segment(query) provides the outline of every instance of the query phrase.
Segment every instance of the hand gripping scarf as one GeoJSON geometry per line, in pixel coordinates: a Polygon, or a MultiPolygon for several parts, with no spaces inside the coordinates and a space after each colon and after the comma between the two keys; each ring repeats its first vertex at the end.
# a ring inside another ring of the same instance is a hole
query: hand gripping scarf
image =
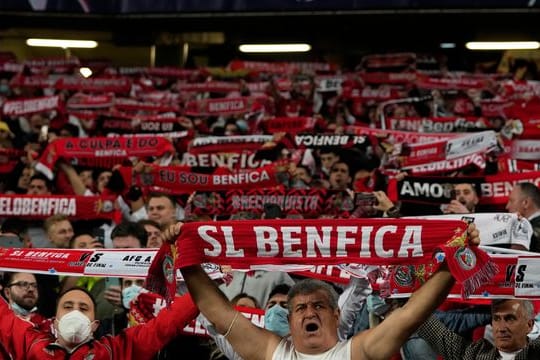
{"type": "Polygon", "coordinates": [[[170,301],[176,289],[175,273],[176,269],[205,262],[228,265],[240,269],[254,265],[273,264],[277,265],[298,264],[322,265],[350,263],[359,263],[373,265],[418,264],[428,264],[436,252],[435,258],[439,263],[445,258],[450,270],[458,282],[463,284],[463,295],[466,296],[496,273],[497,269],[486,253],[476,247],[467,247],[466,222],[457,220],[385,219],[349,219],[335,220],[319,219],[315,220],[270,220],[207,222],[184,224],[180,236],[176,239],[176,251],[171,251],[171,245],[164,245],[150,268],[147,281],[156,288],[166,289],[165,294],[170,301]]]}

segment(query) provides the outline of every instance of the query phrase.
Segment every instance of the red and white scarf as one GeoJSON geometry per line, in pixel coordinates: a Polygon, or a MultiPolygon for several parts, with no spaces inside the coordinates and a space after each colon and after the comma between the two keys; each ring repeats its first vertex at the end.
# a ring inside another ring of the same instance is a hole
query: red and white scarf
{"type": "MultiPolygon", "coordinates": [[[[469,294],[484,281],[490,278],[497,270],[486,253],[475,247],[467,247],[466,222],[450,220],[392,219],[378,219],[360,220],[356,219],[336,220],[309,220],[226,221],[218,223],[185,223],[176,242],[177,253],[174,268],[181,268],[186,266],[208,262],[231,265],[235,268],[242,268],[249,264],[300,264],[325,265],[351,262],[376,265],[389,265],[401,263],[406,260],[409,264],[425,264],[430,262],[436,249],[441,249],[451,271],[459,282],[463,284],[464,294],[469,294]]],[[[174,279],[174,272],[165,275],[165,279],[174,279]]],[[[168,281],[168,288],[176,284],[168,281]]]]}
{"type": "Polygon", "coordinates": [[[69,161],[73,159],[77,159],[80,165],[105,167],[111,167],[133,157],[140,158],[158,156],[166,156],[170,157],[176,151],[173,145],[167,138],[148,135],[147,136],[131,137],[106,137],[84,138],[59,138],[48,144],[41,156],[36,165],[36,169],[44,174],[50,179],[54,179],[54,174],[53,170],[54,166],[59,159],[64,159],[69,161]]]}
{"type": "Polygon", "coordinates": [[[62,109],[63,105],[61,101],[59,96],[47,96],[43,97],[15,100],[8,100],[3,104],[2,111],[4,115],[12,116],[16,116],[40,112],[53,110],[62,109]]]}
{"type": "Polygon", "coordinates": [[[51,215],[60,214],[66,215],[72,219],[99,219],[118,220],[120,215],[119,211],[114,206],[115,197],[97,196],[52,195],[0,195],[0,217],[22,217],[30,219],[45,219],[51,215]]]}
{"type": "Polygon", "coordinates": [[[220,168],[212,174],[198,173],[193,172],[189,166],[169,166],[163,167],[155,166],[151,166],[146,169],[144,173],[131,177],[131,168],[122,168],[121,171],[126,183],[141,186],[153,186],[164,189],[168,189],[172,193],[180,194],[191,193],[195,191],[221,191],[250,188],[262,188],[279,186],[282,181],[288,181],[288,173],[286,167],[276,163],[255,169],[234,171],[231,171],[225,168],[220,168]]]}

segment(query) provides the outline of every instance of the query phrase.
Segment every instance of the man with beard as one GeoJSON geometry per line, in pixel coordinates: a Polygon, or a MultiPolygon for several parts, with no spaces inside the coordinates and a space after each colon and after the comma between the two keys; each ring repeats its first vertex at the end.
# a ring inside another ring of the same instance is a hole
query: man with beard
{"type": "Polygon", "coordinates": [[[23,319],[31,322],[37,325],[41,323],[46,318],[37,312],[38,295],[38,286],[36,278],[32,273],[15,272],[11,273],[7,272],[4,275],[4,287],[3,292],[11,308],[16,315],[23,319]]]}
{"type": "Polygon", "coordinates": [[[446,214],[461,214],[474,213],[479,200],[478,194],[473,184],[469,183],[458,183],[460,184],[455,184],[453,188],[454,198],[450,203],[445,206],[443,212],[446,214]]]}

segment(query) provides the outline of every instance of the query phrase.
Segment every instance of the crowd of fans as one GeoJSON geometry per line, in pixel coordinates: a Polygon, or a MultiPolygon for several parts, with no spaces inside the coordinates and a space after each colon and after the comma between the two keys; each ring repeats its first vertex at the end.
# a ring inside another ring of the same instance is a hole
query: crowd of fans
{"type": "MultiPolygon", "coordinates": [[[[499,247],[520,251],[540,252],[539,134],[540,90],[538,83],[508,74],[450,71],[432,57],[410,53],[366,55],[354,71],[346,71],[333,64],[233,61],[225,68],[194,69],[123,67],[87,62],[93,74],[86,78],[78,72],[83,64],[77,59],[41,59],[18,62],[8,56],[0,59],[0,211],[1,247],[77,249],[162,248],[170,228],[181,222],[266,219],[329,219],[517,212],[531,230],[523,237],[494,244],[499,247]]],[[[116,358],[272,358],[263,352],[277,349],[285,360],[290,345],[258,331],[225,304],[220,294],[195,268],[184,271],[188,289],[205,318],[200,320],[208,330],[205,336],[183,335],[180,330],[197,315],[190,295],[184,295],[170,308],[144,324],[129,309],[146,293],[142,279],[45,275],[28,272],[4,272],[3,293],[10,308],[0,308],[3,320],[12,310],[8,323],[16,333],[35,327],[43,332],[25,340],[39,342],[39,349],[54,358],[63,352],[94,351],[97,360],[113,352],[116,358]],[[97,345],[87,345],[93,333],[97,345]],[[215,302],[210,307],[202,293],[215,302]],[[30,321],[21,325],[15,316],[30,321]],[[254,335],[246,344],[245,333],[254,335]]],[[[379,358],[383,355],[406,359],[468,358],[489,352],[504,359],[536,358],[539,350],[534,340],[540,333],[534,322],[538,307],[536,301],[509,300],[489,305],[465,302],[447,302],[423,325],[408,321],[410,315],[428,319],[426,311],[440,304],[412,302],[406,305],[382,292],[376,281],[351,280],[348,285],[325,282],[306,283],[302,276],[279,271],[237,272],[222,268],[221,291],[237,306],[262,309],[265,328],[282,337],[298,329],[296,303],[313,292],[329,299],[310,298],[305,308],[329,312],[339,328],[339,340],[352,339],[353,349],[333,349],[335,358],[379,358]],[[304,287],[289,294],[289,288],[303,282],[304,287]],[[486,339],[470,348],[467,341],[486,339]]],[[[5,358],[26,358],[24,344],[7,335],[4,320],[0,341],[5,358]]],[[[434,300],[444,291],[434,286],[422,296],[434,300]]],[[[293,336],[294,345],[303,353],[311,353],[309,341],[303,345],[293,336]]],[[[324,335],[327,351],[338,338],[337,334],[324,335]]],[[[324,321],[319,319],[311,326],[327,331],[324,321]]],[[[179,283],[178,294],[186,294],[186,287],[179,283]]],[[[438,273],[440,284],[451,281],[438,273]]]]}

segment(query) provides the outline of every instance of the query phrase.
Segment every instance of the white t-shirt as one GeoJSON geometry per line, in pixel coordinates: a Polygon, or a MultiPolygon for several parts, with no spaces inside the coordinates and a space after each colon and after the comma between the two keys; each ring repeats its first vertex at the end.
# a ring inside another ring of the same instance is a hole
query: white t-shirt
{"type": "Polygon", "coordinates": [[[514,352],[508,353],[510,352],[504,352],[500,350],[499,349],[499,353],[501,357],[501,360],[514,360],[518,353],[522,351],[523,350],[519,350],[514,352]]]}
{"type": "Polygon", "coordinates": [[[351,339],[342,342],[338,342],[334,347],[324,353],[315,355],[310,355],[301,353],[295,350],[294,346],[290,337],[286,338],[283,338],[274,352],[272,360],[351,360],[351,339]]]}

